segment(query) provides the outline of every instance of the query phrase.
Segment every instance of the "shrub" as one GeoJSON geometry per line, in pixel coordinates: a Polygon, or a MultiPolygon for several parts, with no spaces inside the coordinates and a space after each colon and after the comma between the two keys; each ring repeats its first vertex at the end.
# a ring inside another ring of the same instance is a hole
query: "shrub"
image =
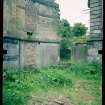
{"type": "Polygon", "coordinates": [[[72,80],[67,78],[61,74],[56,72],[57,71],[53,72],[42,73],[42,78],[44,82],[48,85],[48,88],[50,86],[57,87],[70,86],[71,88],[72,84],[72,80]]]}
{"type": "Polygon", "coordinates": [[[100,64],[97,62],[92,62],[90,63],[86,62],[88,63],[78,62],[80,63],[75,63],[71,65],[70,70],[74,71],[75,73],[82,74],[96,74],[100,72],[101,72],[101,66],[102,68],[101,64],[100,64]]]}

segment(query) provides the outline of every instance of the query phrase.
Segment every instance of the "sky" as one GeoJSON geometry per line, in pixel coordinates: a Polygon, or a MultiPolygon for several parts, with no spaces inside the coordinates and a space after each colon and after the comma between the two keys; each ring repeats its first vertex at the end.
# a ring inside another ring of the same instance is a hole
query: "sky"
{"type": "Polygon", "coordinates": [[[75,23],[80,22],[82,22],[84,24],[89,28],[89,22],[90,18],[89,20],[90,17],[89,10],[86,9],[89,9],[87,4],[88,0],[57,0],[55,1],[59,4],[60,10],[60,18],[63,19],[67,19],[72,27],[75,23]]]}

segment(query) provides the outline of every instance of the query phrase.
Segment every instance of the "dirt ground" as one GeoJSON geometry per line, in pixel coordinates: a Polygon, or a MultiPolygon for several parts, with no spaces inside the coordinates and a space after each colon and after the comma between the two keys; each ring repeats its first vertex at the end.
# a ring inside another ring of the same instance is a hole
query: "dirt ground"
{"type": "Polygon", "coordinates": [[[39,99],[33,96],[31,97],[30,98],[30,99],[27,105],[74,105],[69,103],[68,103],[67,99],[63,97],[62,96],[50,99],[45,100],[39,99]]]}

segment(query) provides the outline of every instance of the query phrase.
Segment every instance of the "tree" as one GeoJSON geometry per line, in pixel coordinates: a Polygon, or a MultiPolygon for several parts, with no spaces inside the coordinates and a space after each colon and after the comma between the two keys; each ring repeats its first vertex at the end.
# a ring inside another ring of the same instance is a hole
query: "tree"
{"type": "Polygon", "coordinates": [[[80,23],[76,23],[73,28],[72,31],[73,35],[76,36],[81,36],[85,35],[88,29],[84,24],[80,23]]]}
{"type": "Polygon", "coordinates": [[[61,58],[65,58],[68,59],[66,58],[70,59],[70,47],[75,43],[81,41],[85,41],[85,36],[82,36],[86,34],[87,28],[84,24],[80,23],[75,24],[73,27],[71,27],[68,21],[64,19],[60,21],[59,29],[58,33],[61,37],[62,39],[60,45],[60,56],[61,58]]]}
{"type": "Polygon", "coordinates": [[[69,37],[70,37],[71,33],[71,28],[69,22],[66,20],[64,19],[60,21],[59,29],[58,33],[62,38],[69,37]]]}
{"type": "Polygon", "coordinates": [[[59,26],[59,30],[58,33],[61,37],[62,38],[61,42],[60,46],[61,44],[61,49],[68,48],[69,46],[69,40],[68,40],[71,36],[71,29],[70,25],[68,21],[64,19],[63,18],[60,22],[59,26]]]}
{"type": "Polygon", "coordinates": [[[59,37],[60,35],[62,39],[60,45],[60,57],[63,58],[70,58],[69,55],[70,55],[69,52],[68,48],[69,46],[69,40],[68,40],[71,36],[71,28],[69,22],[66,20],[64,19],[60,21],[58,35],[59,33],[59,37]]]}

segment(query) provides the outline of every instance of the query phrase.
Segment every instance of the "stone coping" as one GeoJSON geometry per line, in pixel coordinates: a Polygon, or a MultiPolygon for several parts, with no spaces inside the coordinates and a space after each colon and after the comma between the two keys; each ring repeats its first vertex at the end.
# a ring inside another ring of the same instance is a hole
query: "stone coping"
{"type": "Polygon", "coordinates": [[[103,41],[103,39],[97,39],[99,38],[95,39],[91,39],[86,42],[98,41],[103,41]]]}
{"type": "Polygon", "coordinates": [[[86,42],[77,42],[79,43],[74,43],[77,44],[86,44],[86,42]]]}
{"type": "Polygon", "coordinates": [[[53,7],[59,8],[59,5],[53,1],[45,0],[31,0],[34,2],[39,2],[41,4],[47,5],[53,7]]]}
{"type": "Polygon", "coordinates": [[[37,39],[33,39],[29,38],[31,39],[27,38],[19,38],[7,36],[3,36],[4,40],[6,38],[10,39],[19,40],[23,41],[32,42],[45,43],[58,43],[59,45],[60,41],[61,40],[43,40],[37,39]]]}
{"type": "Polygon", "coordinates": [[[90,43],[89,42],[102,41],[104,40],[101,39],[91,39],[89,40],[85,41],[87,42],[79,42],[75,43],[75,45],[86,44],[90,43]]]}

